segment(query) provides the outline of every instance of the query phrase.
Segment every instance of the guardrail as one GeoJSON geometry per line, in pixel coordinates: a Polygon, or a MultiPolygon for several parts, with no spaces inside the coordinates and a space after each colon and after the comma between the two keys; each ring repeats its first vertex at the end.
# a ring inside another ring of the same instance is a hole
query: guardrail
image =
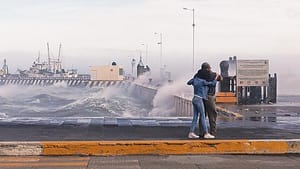
{"type": "MultiPolygon", "coordinates": [[[[175,109],[176,113],[175,116],[184,117],[191,117],[193,113],[193,108],[191,98],[187,98],[182,96],[174,95],[173,98],[173,100],[169,100],[173,102],[175,109]]],[[[152,102],[154,98],[157,93],[158,89],[153,88],[138,84],[135,84],[135,88],[134,89],[135,95],[141,99],[148,101],[152,102]]]]}
{"type": "Polygon", "coordinates": [[[192,116],[193,112],[193,108],[192,101],[191,99],[185,98],[181,96],[174,96],[174,104],[176,112],[176,116],[192,116]]]}
{"type": "Polygon", "coordinates": [[[90,79],[90,77],[88,76],[80,76],[76,77],[14,77],[0,78],[1,81],[16,80],[76,80],[89,81],[90,79]]]}

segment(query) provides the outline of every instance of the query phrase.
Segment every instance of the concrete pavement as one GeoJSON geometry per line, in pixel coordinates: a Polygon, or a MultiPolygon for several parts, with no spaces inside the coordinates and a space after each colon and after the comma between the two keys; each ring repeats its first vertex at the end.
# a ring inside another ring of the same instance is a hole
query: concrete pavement
{"type": "Polygon", "coordinates": [[[71,169],[272,169],[281,169],[285,168],[292,169],[300,169],[300,155],[287,155],[283,156],[271,155],[266,156],[252,155],[201,155],[192,156],[190,155],[185,155],[183,156],[134,156],[112,157],[72,157],[68,156],[60,157],[9,157],[0,157],[0,168],[3,169],[71,169]]]}
{"type": "MultiPolygon", "coordinates": [[[[0,141],[89,141],[112,140],[178,140],[187,139],[191,118],[108,118],[57,118],[25,118],[4,119],[0,120],[0,141]]],[[[300,132],[298,123],[286,125],[272,122],[252,121],[238,120],[230,121],[224,121],[218,120],[218,130],[217,139],[300,139],[300,132]]]]}
{"type": "Polygon", "coordinates": [[[217,139],[212,141],[198,140],[191,141],[187,139],[191,118],[183,117],[155,117],[132,118],[88,117],[9,117],[0,119],[0,153],[3,155],[123,155],[154,154],[232,154],[240,153],[241,154],[268,154],[277,153],[281,154],[292,153],[299,153],[300,149],[299,141],[300,137],[299,122],[298,124],[299,113],[290,110],[299,110],[297,109],[285,109],[285,111],[272,106],[271,108],[260,107],[253,109],[242,107],[247,112],[240,118],[236,119],[220,117],[218,121],[218,130],[217,139]],[[279,113],[271,113],[275,111],[279,113]]]}

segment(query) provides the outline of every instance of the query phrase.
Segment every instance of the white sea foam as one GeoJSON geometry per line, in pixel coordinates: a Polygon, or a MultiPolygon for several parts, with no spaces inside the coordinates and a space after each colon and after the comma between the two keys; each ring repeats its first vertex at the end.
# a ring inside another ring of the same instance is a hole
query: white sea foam
{"type": "Polygon", "coordinates": [[[62,82],[58,82],[53,84],[53,86],[58,87],[65,88],[69,87],[68,86],[67,82],[63,81],[62,82]]]}
{"type": "Polygon", "coordinates": [[[0,111],[0,119],[7,118],[9,116],[5,113],[1,113],[0,111]]]}

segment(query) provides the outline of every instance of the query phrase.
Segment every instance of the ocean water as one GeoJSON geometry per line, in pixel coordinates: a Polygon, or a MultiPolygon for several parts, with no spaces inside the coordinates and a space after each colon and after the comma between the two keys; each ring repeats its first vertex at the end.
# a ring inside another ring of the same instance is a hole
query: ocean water
{"type": "Polygon", "coordinates": [[[131,95],[132,94],[125,89],[112,87],[104,88],[99,87],[85,88],[67,87],[67,85],[63,83],[59,83],[52,86],[20,86],[14,85],[0,86],[0,118],[7,117],[147,117],[151,109],[150,103],[145,103],[131,95]]]}
{"type": "MultiPolygon", "coordinates": [[[[168,116],[175,115],[171,112],[167,114],[167,111],[174,110],[169,108],[173,106],[166,103],[171,101],[169,96],[177,92],[168,86],[158,94],[154,101],[154,108],[149,101],[144,101],[137,97],[128,88],[106,87],[108,88],[95,87],[91,88],[87,87],[69,87],[64,83],[58,83],[51,86],[26,86],[10,85],[0,86],[0,118],[21,117],[131,117],[168,116]]],[[[289,96],[278,96],[278,103],[273,105],[269,108],[262,108],[265,110],[271,109],[269,112],[294,115],[290,117],[299,116],[300,100],[300,96],[289,96]]],[[[261,106],[256,106],[261,111],[261,106]]]]}

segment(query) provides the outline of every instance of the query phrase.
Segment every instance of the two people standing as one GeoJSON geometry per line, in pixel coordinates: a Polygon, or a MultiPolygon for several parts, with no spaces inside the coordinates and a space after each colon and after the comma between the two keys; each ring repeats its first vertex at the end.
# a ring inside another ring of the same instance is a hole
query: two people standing
{"type": "Polygon", "coordinates": [[[188,137],[191,138],[197,138],[202,137],[206,139],[211,139],[215,138],[216,132],[216,122],[217,114],[215,100],[215,92],[216,84],[217,80],[222,80],[220,75],[216,73],[211,71],[211,68],[209,64],[205,62],[202,65],[200,70],[196,73],[192,79],[187,82],[188,85],[192,85],[194,88],[194,96],[192,101],[193,105],[193,118],[188,137]],[[196,134],[194,132],[197,125],[198,117],[200,114],[199,120],[199,124],[200,136],[196,134]],[[205,119],[207,115],[209,119],[210,129],[210,133],[208,130],[205,119]]]}

